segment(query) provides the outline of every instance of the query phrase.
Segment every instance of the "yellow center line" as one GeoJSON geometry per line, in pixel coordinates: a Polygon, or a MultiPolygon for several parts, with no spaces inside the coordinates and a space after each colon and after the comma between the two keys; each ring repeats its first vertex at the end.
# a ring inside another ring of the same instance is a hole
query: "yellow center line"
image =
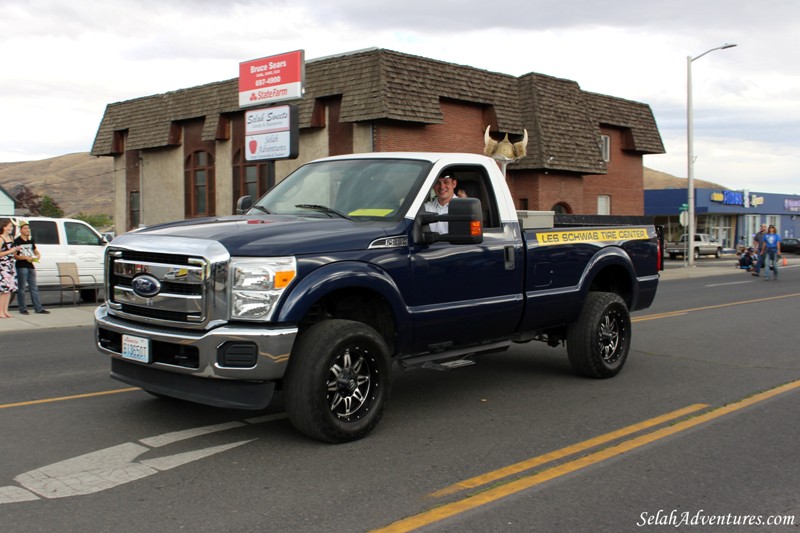
{"type": "Polygon", "coordinates": [[[564,458],[600,445],[664,423],[673,420],[709,407],[707,404],[695,404],[690,406],[604,434],[582,442],[536,457],[478,476],[457,483],[430,494],[429,497],[440,497],[456,493],[462,490],[475,488],[556,460],[564,458]]]}
{"type": "Polygon", "coordinates": [[[791,293],[782,295],[728,303],[692,308],[636,317],[631,319],[632,323],[660,318],[666,318],[695,312],[722,308],[770,301],[787,298],[798,297],[800,293],[791,293]]]}
{"type": "Polygon", "coordinates": [[[537,473],[517,479],[508,483],[465,498],[395,522],[372,532],[409,532],[501,499],[559,477],[582,469],[710,421],[753,405],[783,393],[800,388],[800,380],[754,395],[735,403],[712,410],[697,416],[631,439],[616,445],[537,473]]]}
{"type": "Polygon", "coordinates": [[[49,398],[37,400],[21,402],[5,404],[0,404],[0,409],[15,407],[41,404],[62,401],[101,396],[107,395],[134,391],[141,390],[140,388],[136,387],[128,388],[105,391],[67,396],[61,397],[49,398]]]}

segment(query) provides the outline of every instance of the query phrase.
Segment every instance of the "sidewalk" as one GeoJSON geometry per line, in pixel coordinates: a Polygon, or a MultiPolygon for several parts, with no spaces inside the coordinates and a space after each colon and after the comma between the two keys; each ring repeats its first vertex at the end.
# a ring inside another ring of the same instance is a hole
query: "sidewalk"
{"type": "Polygon", "coordinates": [[[94,311],[99,304],[92,304],[81,305],[45,306],[50,314],[38,314],[29,309],[30,315],[22,315],[14,306],[8,311],[12,318],[8,319],[0,319],[0,334],[7,332],[28,332],[43,329],[69,327],[93,327],[94,311]]]}
{"type": "MultiPolygon", "coordinates": [[[[6,332],[33,331],[38,329],[70,327],[93,327],[94,311],[98,304],[84,304],[75,306],[67,305],[44,305],[51,314],[37,314],[32,312],[28,315],[21,315],[15,307],[10,308],[11,319],[0,319],[0,334],[6,332]]],[[[728,274],[738,276],[743,280],[754,279],[749,274],[735,268],[736,255],[727,255],[718,260],[705,258],[699,259],[695,267],[689,267],[680,261],[667,261],[665,270],[661,272],[661,281],[695,278],[728,274]]],[[[790,267],[800,265],[800,256],[786,256],[790,267]]]]}
{"type": "MultiPolygon", "coordinates": [[[[687,267],[683,261],[665,260],[665,270],[661,272],[661,281],[666,281],[676,279],[685,279],[730,274],[734,274],[742,277],[742,279],[757,279],[751,277],[749,273],[745,272],[740,269],[736,268],[737,258],[735,254],[723,255],[721,259],[705,258],[700,258],[694,267],[687,267]]],[[[800,256],[796,255],[784,255],[788,262],[787,268],[793,267],[796,268],[800,265],[800,256]]]]}

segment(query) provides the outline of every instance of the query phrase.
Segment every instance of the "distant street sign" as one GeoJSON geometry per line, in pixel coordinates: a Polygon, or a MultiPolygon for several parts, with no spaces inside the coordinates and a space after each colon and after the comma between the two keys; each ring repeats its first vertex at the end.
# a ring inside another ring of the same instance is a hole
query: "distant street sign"
{"type": "Polygon", "coordinates": [[[679,216],[679,221],[681,226],[688,226],[689,217],[687,211],[681,211],[680,215],[679,216]]]}
{"type": "Polygon", "coordinates": [[[685,203],[680,206],[680,211],[687,211],[688,209],[688,205],[689,204],[685,203]]]}

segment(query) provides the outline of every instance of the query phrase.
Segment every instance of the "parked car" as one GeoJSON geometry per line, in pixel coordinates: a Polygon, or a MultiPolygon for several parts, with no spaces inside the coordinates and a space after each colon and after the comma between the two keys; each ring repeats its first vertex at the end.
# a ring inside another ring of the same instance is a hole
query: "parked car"
{"type": "MultiPolygon", "coordinates": [[[[694,259],[698,259],[702,255],[713,255],[717,258],[720,258],[722,254],[722,247],[720,242],[714,237],[708,234],[701,233],[694,236],[694,259]]],[[[678,242],[668,242],[666,245],[666,252],[669,256],[669,258],[674,260],[678,256],[684,256],[688,247],[687,238],[687,234],[683,234],[678,242]]]]}
{"type": "MultiPolygon", "coordinates": [[[[17,226],[23,221],[30,225],[32,237],[41,255],[41,260],[36,263],[37,281],[38,286],[43,289],[54,289],[61,286],[57,263],[76,263],[78,270],[81,284],[93,285],[98,288],[102,287],[104,280],[104,255],[107,242],[93,227],[81,220],[66,218],[32,217],[21,217],[13,219],[17,226]]],[[[85,301],[96,301],[96,290],[91,288],[81,290],[81,299],[85,301]]]]}
{"type": "Polygon", "coordinates": [[[782,253],[790,254],[794,253],[800,255],[800,239],[794,238],[786,238],[780,240],[781,250],[782,253]]]}

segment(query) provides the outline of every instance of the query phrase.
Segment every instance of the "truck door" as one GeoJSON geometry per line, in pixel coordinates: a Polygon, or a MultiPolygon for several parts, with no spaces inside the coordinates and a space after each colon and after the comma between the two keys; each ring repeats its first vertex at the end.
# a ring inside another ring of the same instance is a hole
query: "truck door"
{"type": "Polygon", "coordinates": [[[469,196],[480,198],[484,213],[484,241],[480,244],[450,244],[442,241],[429,245],[412,245],[411,254],[413,288],[410,304],[414,318],[415,330],[415,351],[421,352],[476,344],[509,336],[517,328],[523,308],[522,292],[524,271],[523,248],[517,224],[500,224],[496,200],[487,179],[479,169],[463,168],[455,172],[461,186],[470,189],[469,196]],[[468,181],[474,187],[466,187],[468,181]]]}

